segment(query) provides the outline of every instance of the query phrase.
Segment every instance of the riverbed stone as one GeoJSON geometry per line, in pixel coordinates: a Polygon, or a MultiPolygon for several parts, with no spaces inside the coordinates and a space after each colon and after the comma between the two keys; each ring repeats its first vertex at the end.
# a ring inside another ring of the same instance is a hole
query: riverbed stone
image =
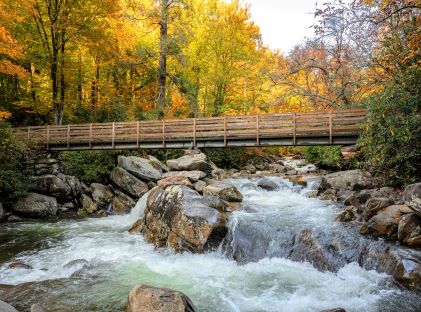
{"type": "Polygon", "coordinates": [[[414,213],[407,214],[403,214],[399,222],[398,229],[398,239],[405,244],[409,245],[411,247],[421,247],[421,219],[414,213]]]}
{"type": "Polygon", "coordinates": [[[33,304],[31,307],[31,308],[30,312],[47,312],[49,311],[42,306],[38,304],[33,304]]]}
{"type": "Polygon", "coordinates": [[[66,200],[71,199],[72,189],[70,186],[61,179],[54,175],[44,175],[42,176],[31,177],[29,185],[28,190],[33,192],[54,197],[58,199],[66,200]]]}
{"type": "Polygon", "coordinates": [[[345,206],[345,208],[337,215],[336,220],[342,222],[349,222],[357,218],[357,208],[353,206],[345,206]]]}
{"type": "Polygon", "coordinates": [[[361,227],[360,233],[364,235],[368,235],[369,234],[378,237],[382,237],[388,239],[397,239],[397,235],[400,218],[402,214],[400,211],[401,208],[400,205],[392,205],[382,210],[370,219],[361,227]]]}
{"type": "Polygon", "coordinates": [[[111,175],[112,181],[117,185],[123,190],[130,194],[139,198],[149,191],[149,188],[147,184],[134,176],[124,169],[120,167],[117,167],[112,170],[111,175]]]}
{"type": "Polygon", "coordinates": [[[194,153],[186,155],[179,158],[167,161],[167,165],[171,171],[190,171],[197,170],[205,172],[209,172],[211,168],[209,163],[208,158],[204,153],[194,153]]]}
{"type": "Polygon", "coordinates": [[[57,200],[53,197],[51,197],[44,195],[30,192],[26,194],[26,196],[18,200],[18,201],[12,208],[13,212],[19,215],[26,217],[40,218],[50,216],[56,215],[58,208],[57,200]]]}
{"type": "Polygon", "coordinates": [[[91,183],[90,187],[92,194],[92,198],[100,210],[101,209],[105,209],[110,204],[112,200],[114,195],[112,190],[109,187],[99,183],[91,183]]]}
{"type": "Polygon", "coordinates": [[[7,303],[1,300],[0,301],[0,311],[3,312],[18,312],[14,307],[7,303]]]}
{"type": "Polygon", "coordinates": [[[194,187],[190,179],[189,180],[186,176],[180,175],[171,175],[173,176],[169,176],[166,178],[157,182],[157,185],[165,189],[167,187],[173,185],[182,185],[186,186],[190,188],[194,188],[194,187]]]}
{"type": "Polygon", "coordinates": [[[382,197],[378,198],[373,198],[369,199],[365,205],[362,216],[365,221],[369,220],[372,217],[379,211],[389,206],[393,205],[393,200],[389,198],[385,197],[382,197]]]}
{"type": "Polygon", "coordinates": [[[24,263],[18,262],[14,262],[10,264],[9,263],[8,269],[22,269],[29,270],[34,269],[31,266],[24,263]]]}
{"type": "Polygon", "coordinates": [[[414,210],[417,215],[421,217],[421,183],[416,183],[407,186],[404,191],[403,196],[404,203],[414,210]]]}
{"type": "Polygon", "coordinates": [[[369,188],[372,186],[371,176],[367,173],[357,169],[358,170],[353,170],[343,171],[332,173],[324,176],[324,177],[331,188],[336,189],[348,189],[356,191],[369,188]]]}
{"type": "Polygon", "coordinates": [[[221,183],[217,183],[206,186],[203,190],[203,194],[206,195],[216,195],[220,197],[220,198],[229,202],[240,202],[244,199],[242,195],[234,185],[226,182],[219,182],[221,183]]]}
{"type": "Polygon", "coordinates": [[[227,216],[223,213],[209,206],[209,205],[198,192],[185,186],[173,185],[165,189],[158,187],[152,190],[148,196],[147,201],[144,218],[139,222],[135,228],[145,235],[146,240],[158,247],[168,247],[179,252],[185,251],[198,252],[198,253],[213,249],[217,247],[225,236],[227,232],[227,216]]]}
{"type": "Polygon", "coordinates": [[[166,178],[176,176],[181,176],[187,178],[192,182],[196,182],[200,180],[205,178],[207,175],[205,172],[197,170],[192,170],[194,171],[171,171],[163,174],[163,178],[166,178]]]}
{"type": "Polygon", "coordinates": [[[121,215],[129,213],[136,203],[135,200],[123,192],[119,191],[115,191],[116,196],[113,199],[113,212],[118,215],[121,215]]]}
{"type": "Polygon", "coordinates": [[[148,159],[150,160],[150,164],[156,169],[159,171],[164,172],[168,172],[169,170],[168,166],[167,166],[160,161],[160,160],[153,156],[152,155],[148,155],[148,159]]]}
{"type": "Polygon", "coordinates": [[[208,184],[204,181],[200,180],[194,183],[194,189],[197,191],[201,194],[203,194],[203,191],[204,189],[207,185],[208,184]]]}
{"type": "Polygon", "coordinates": [[[162,177],[162,171],[154,167],[151,160],[138,157],[134,156],[118,156],[118,166],[124,169],[132,174],[138,178],[145,181],[159,181],[162,177]]]}
{"type": "Polygon", "coordinates": [[[82,194],[80,198],[80,199],[83,209],[82,209],[83,211],[78,212],[79,215],[83,215],[85,211],[86,212],[89,214],[91,214],[97,211],[98,210],[98,206],[90,196],[86,194],[82,194]]]}
{"type": "Polygon", "coordinates": [[[125,311],[128,312],[196,312],[197,310],[191,300],[183,293],[173,290],[165,288],[159,288],[146,285],[137,285],[129,292],[128,303],[125,311]]]}
{"type": "Polygon", "coordinates": [[[263,189],[269,191],[275,191],[279,189],[279,185],[277,183],[270,179],[266,177],[262,178],[257,181],[257,186],[258,186],[263,189]]]}

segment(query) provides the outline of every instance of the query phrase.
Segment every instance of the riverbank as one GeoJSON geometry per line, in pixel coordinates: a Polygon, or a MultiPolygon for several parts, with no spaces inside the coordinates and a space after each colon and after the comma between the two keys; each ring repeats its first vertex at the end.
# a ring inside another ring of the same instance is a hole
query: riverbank
{"type": "MultiPolygon", "coordinates": [[[[373,178],[358,171],[328,174],[300,160],[279,159],[255,170],[250,166],[238,172],[226,171],[216,168],[200,154],[190,153],[183,159],[167,163],[169,171],[162,164],[153,168],[162,171],[160,179],[148,182],[144,176],[151,178],[153,171],[134,165],[146,162],[137,158],[121,158],[116,171],[125,175],[113,175],[115,181],[131,182],[104,186],[111,190],[109,196],[91,185],[82,188],[97,207],[93,215],[111,215],[107,217],[76,220],[36,221],[3,224],[2,247],[5,252],[0,271],[0,277],[10,285],[0,287],[1,298],[24,310],[31,303],[40,303],[56,312],[58,302],[64,311],[74,309],[107,311],[124,307],[129,289],[139,282],[184,291],[201,310],[207,311],[217,304],[221,311],[260,309],[271,311],[275,307],[286,307],[288,311],[316,311],[341,306],[350,311],[373,310],[393,304],[397,310],[416,311],[418,296],[404,291],[387,276],[373,271],[386,272],[403,285],[416,291],[419,284],[419,249],[405,247],[359,234],[360,228],[370,220],[360,219],[358,211],[349,223],[336,222],[335,218],[348,210],[350,198],[369,193],[371,198],[378,198],[373,178]],[[118,193],[139,189],[132,176],[148,186],[147,193],[127,215],[115,215],[110,206],[118,193]],[[168,233],[176,233],[179,239],[173,239],[161,231],[169,221],[181,224],[191,217],[191,206],[202,207],[194,212],[194,229],[202,229],[196,232],[186,231],[186,226],[170,227],[168,233]],[[137,220],[148,227],[137,229],[142,235],[126,232],[137,220]],[[68,307],[63,304],[83,293],[85,286],[87,299],[82,302],[71,303],[68,307]],[[180,212],[163,219],[153,211],[174,212],[170,207],[178,207],[180,212]],[[186,204],[167,201],[173,194],[181,194],[180,198],[187,198],[186,204]],[[11,262],[19,262],[29,265],[30,269],[9,269],[11,262]],[[209,212],[216,210],[218,223],[211,222],[209,212]],[[154,200],[148,200],[151,185],[155,190],[154,200]],[[186,246],[200,236],[195,249],[186,246]],[[337,289],[331,287],[341,280],[345,283],[337,289]],[[163,190],[167,196],[156,196],[157,189],[163,190]],[[305,294],[298,290],[304,288],[310,301],[303,300],[305,294]],[[20,300],[29,293],[29,299],[24,304],[20,300]],[[356,275],[360,281],[353,284],[352,280],[356,275]],[[207,219],[214,227],[199,220],[207,219]],[[107,300],[101,293],[115,299],[107,300]],[[58,293],[51,297],[52,288],[58,293]],[[342,297],[348,298],[349,302],[345,304],[342,297]],[[156,233],[163,234],[156,241],[156,233]],[[146,241],[154,242],[157,249],[146,241]],[[331,284],[322,285],[327,279],[331,284]]],[[[399,193],[388,189],[390,193],[380,195],[393,198],[393,205],[403,200],[399,193]]],[[[414,214],[410,208],[400,213],[399,219],[414,214]]],[[[368,200],[359,207],[363,216],[368,200]]],[[[73,212],[87,208],[82,206],[73,212]]]]}

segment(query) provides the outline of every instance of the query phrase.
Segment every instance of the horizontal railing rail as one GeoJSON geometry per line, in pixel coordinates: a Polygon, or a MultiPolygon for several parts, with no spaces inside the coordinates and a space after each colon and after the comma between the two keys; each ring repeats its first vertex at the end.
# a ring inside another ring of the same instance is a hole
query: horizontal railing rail
{"type": "Polygon", "coordinates": [[[12,129],[17,140],[43,145],[46,149],[57,150],[136,148],[148,147],[153,148],[177,147],[216,146],[222,147],[233,146],[297,145],[348,144],[353,143],[359,135],[361,128],[365,121],[366,110],[340,110],[303,113],[263,114],[255,115],[233,116],[164,120],[152,120],[128,122],[117,122],[78,124],[55,126],[31,126],[12,129]],[[342,140],[337,138],[348,138],[348,140],[342,140]]]}

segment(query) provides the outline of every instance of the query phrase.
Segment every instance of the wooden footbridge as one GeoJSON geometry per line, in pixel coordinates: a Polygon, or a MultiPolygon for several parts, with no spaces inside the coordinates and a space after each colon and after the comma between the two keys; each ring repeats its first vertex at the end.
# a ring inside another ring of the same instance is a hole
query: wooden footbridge
{"type": "Polygon", "coordinates": [[[354,145],[359,136],[361,128],[365,121],[366,110],[341,110],[339,111],[326,111],[305,113],[267,114],[184,119],[81,124],[54,126],[31,126],[23,128],[17,128],[13,130],[17,139],[33,144],[39,144],[47,149],[56,151],[73,150],[163,148],[221,147],[258,146],[294,146],[317,145],[354,145]]]}

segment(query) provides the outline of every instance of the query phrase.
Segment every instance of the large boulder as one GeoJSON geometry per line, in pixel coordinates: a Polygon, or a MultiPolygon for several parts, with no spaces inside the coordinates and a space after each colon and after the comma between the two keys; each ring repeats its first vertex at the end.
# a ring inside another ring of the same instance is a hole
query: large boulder
{"type": "Polygon", "coordinates": [[[171,171],[191,171],[196,170],[206,172],[210,171],[210,165],[208,159],[206,155],[202,153],[193,153],[181,157],[176,159],[170,160],[167,161],[167,165],[171,171]]]}
{"type": "Polygon", "coordinates": [[[365,224],[361,227],[360,233],[364,235],[370,234],[377,237],[383,237],[387,239],[397,239],[398,228],[399,222],[402,214],[406,212],[407,207],[404,205],[393,205],[388,207],[387,207],[374,216],[365,224]]]}
{"type": "Polygon", "coordinates": [[[191,300],[184,294],[180,292],[164,288],[160,288],[144,285],[137,285],[129,292],[128,304],[126,308],[126,312],[193,312],[197,311],[191,300]]]}
{"type": "Polygon", "coordinates": [[[75,176],[63,175],[63,180],[70,188],[72,192],[72,196],[73,194],[75,198],[83,192],[83,188],[82,184],[75,176]]]}
{"type": "MultiPolygon", "coordinates": [[[[80,198],[80,201],[82,205],[83,212],[85,212],[89,214],[91,214],[97,211],[98,210],[98,206],[90,196],[86,194],[82,194],[80,198]]],[[[81,213],[79,214],[82,214],[82,210],[81,213]]]]}
{"type": "Polygon", "coordinates": [[[123,156],[118,156],[118,166],[124,169],[140,179],[148,181],[156,181],[162,179],[162,170],[155,168],[157,167],[155,162],[150,160],[138,157],[132,156],[127,157],[123,156]],[[154,168],[153,163],[155,163],[155,167],[154,168]]]}
{"type": "Polygon", "coordinates": [[[371,178],[368,173],[366,173],[360,170],[350,170],[346,171],[342,171],[329,174],[324,177],[327,183],[331,188],[339,190],[340,189],[349,189],[355,191],[368,188],[372,186],[371,178]]]}
{"type": "Polygon", "coordinates": [[[92,195],[92,199],[94,200],[97,205],[99,209],[105,209],[110,204],[112,200],[114,195],[112,190],[108,187],[102,184],[98,183],[92,183],[90,186],[91,191],[92,195]]]}
{"type": "Polygon", "coordinates": [[[274,191],[278,189],[279,189],[279,185],[277,183],[266,177],[262,178],[257,181],[257,185],[261,188],[268,191],[274,191]]]}
{"type": "Polygon", "coordinates": [[[5,302],[0,300],[0,311],[3,312],[18,312],[14,307],[5,302]]]}
{"type": "Polygon", "coordinates": [[[403,197],[404,203],[414,210],[417,215],[421,217],[421,183],[416,183],[407,186],[404,191],[403,197]]]}
{"type": "Polygon", "coordinates": [[[149,159],[152,166],[156,169],[163,172],[168,172],[169,170],[168,166],[167,166],[160,161],[155,157],[150,155],[148,155],[148,159],[149,159]]]}
{"type": "Polygon", "coordinates": [[[52,216],[56,215],[58,207],[56,199],[48,196],[35,193],[27,193],[25,197],[21,198],[12,208],[13,212],[19,215],[26,217],[41,218],[41,217],[52,216]]]}
{"type": "Polygon", "coordinates": [[[220,183],[217,183],[206,186],[203,190],[203,194],[206,195],[216,195],[220,197],[220,198],[229,202],[240,202],[244,199],[242,195],[235,186],[229,183],[223,182],[220,183]]]}
{"type": "Polygon", "coordinates": [[[421,247],[421,219],[414,213],[409,213],[402,216],[399,223],[398,228],[398,240],[411,247],[421,247]]]}
{"type": "Polygon", "coordinates": [[[186,177],[182,175],[171,175],[173,176],[169,176],[164,179],[157,182],[157,185],[163,188],[165,188],[171,185],[183,185],[191,188],[195,188],[194,187],[191,181],[191,180],[186,177]]]}
{"type": "Polygon", "coordinates": [[[209,205],[198,192],[185,186],[174,185],[166,188],[157,187],[148,195],[144,218],[138,222],[135,231],[140,231],[148,241],[159,247],[168,247],[179,252],[185,251],[198,252],[204,252],[216,248],[224,238],[227,232],[227,216],[223,213],[209,206],[209,205]]]}
{"type": "Polygon", "coordinates": [[[195,182],[200,181],[198,180],[204,179],[207,175],[205,172],[196,170],[192,170],[194,171],[171,171],[164,174],[163,173],[163,178],[166,178],[174,176],[181,176],[189,179],[190,181],[195,182]]]}
{"type": "Polygon", "coordinates": [[[66,200],[67,199],[71,199],[72,189],[70,186],[61,179],[54,175],[45,175],[43,176],[32,177],[30,183],[28,187],[29,191],[46,195],[52,196],[58,199],[66,200]]]}
{"type": "Polygon", "coordinates": [[[131,197],[120,191],[115,191],[116,195],[113,199],[113,212],[116,214],[121,215],[129,213],[136,203],[131,197]]]}
{"type": "Polygon", "coordinates": [[[370,219],[372,217],[379,211],[389,206],[393,205],[394,201],[389,198],[385,197],[382,197],[378,198],[373,198],[369,199],[365,205],[365,207],[362,215],[364,220],[366,221],[370,219]]]}
{"type": "Polygon", "coordinates": [[[112,170],[111,175],[113,182],[117,185],[123,190],[130,194],[139,198],[148,192],[149,188],[147,184],[137,178],[121,167],[117,167],[112,170]]]}

